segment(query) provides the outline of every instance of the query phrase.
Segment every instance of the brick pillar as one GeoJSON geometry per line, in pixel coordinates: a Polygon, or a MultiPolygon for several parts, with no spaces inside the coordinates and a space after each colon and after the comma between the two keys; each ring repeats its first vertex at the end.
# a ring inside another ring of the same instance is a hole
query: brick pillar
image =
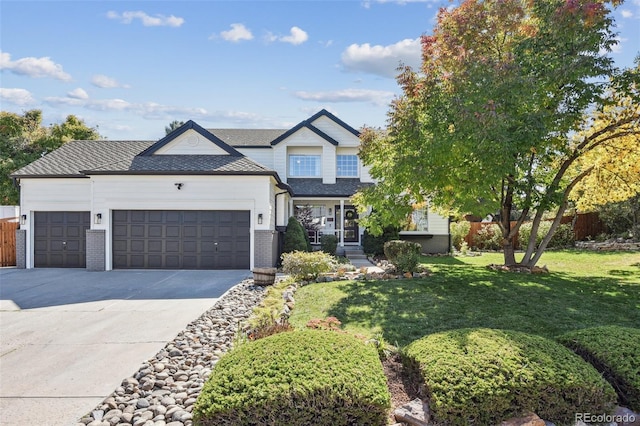
{"type": "Polygon", "coordinates": [[[26,239],[27,237],[26,230],[22,229],[16,229],[16,267],[19,269],[26,269],[26,239]]]}
{"type": "Polygon", "coordinates": [[[275,256],[277,256],[277,232],[269,230],[256,230],[254,236],[255,245],[254,264],[255,267],[274,267],[276,262],[275,256]]]}
{"type": "Polygon", "coordinates": [[[106,267],[105,244],[105,230],[92,230],[90,229],[86,231],[86,269],[89,271],[105,271],[106,267]]]}

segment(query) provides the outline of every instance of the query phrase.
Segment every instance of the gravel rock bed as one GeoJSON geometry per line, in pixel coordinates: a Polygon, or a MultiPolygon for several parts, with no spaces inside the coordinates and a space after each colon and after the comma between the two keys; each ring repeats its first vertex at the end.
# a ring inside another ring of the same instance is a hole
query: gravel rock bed
{"type": "Polygon", "coordinates": [[[253,308],[261,302],[265,295],[265,287],[253,286],[253,280],[246,280],[231,289],[210,309],[190,324],[152,358],[146,361],[133,376],[124,379],[119,387],[97,407],[92,412],[80,419],[78,426],[189,426],[193,425],[192,414],[193,406],[204,384],[220,357],[230,349],[243,321],[251,315],[253,308]]]}

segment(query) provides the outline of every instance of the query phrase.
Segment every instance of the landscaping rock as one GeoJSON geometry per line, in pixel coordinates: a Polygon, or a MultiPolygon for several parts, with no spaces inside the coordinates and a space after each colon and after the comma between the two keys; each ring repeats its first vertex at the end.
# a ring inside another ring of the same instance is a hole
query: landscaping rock
{"type": "Polygon", "coordinates": [[[196,399],[219,358],[232,347],[237,331],[264,297],[266,291],[264,287],[253,285],[253,280],[246,280],[234,287],[210,309],[190,324],[152,358],[143,363],[136,373],[122,381],[120,386],[89,414],[80,420],[83,425],[92,425],[109,426],[116,425],[151,426],[193,426],[193,421],[191,412],[196,399]]]}
{"type": "Polygon", "coordinates": [[[430,413],[428,404],[417,398],[412,401],[394,410],[394,415],[397,422],[405,423],[411,426],[429,426],[430,413]]]}
{"type": "Polygon", "coordinates": [[[541,419],[535,413],[531,413],[523,417],[513,418],[502,422],[500,426],[545,426],[545,421],[541,419]]]}

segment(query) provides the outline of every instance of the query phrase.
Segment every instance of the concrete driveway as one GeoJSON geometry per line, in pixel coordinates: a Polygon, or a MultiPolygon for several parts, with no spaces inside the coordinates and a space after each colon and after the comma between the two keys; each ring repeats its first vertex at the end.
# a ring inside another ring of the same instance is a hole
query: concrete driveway
{"type": "Polygon", "coordinates": [[[250,275],[250,271],[123,271],[91,272],[75,269],[0,269],[0,425],[74,425],[79,418],[94,408],[120,384],[122,380],[137,371],[142,362],[154,355],[191,322],[211,307],[224,292],[250,275]]]}

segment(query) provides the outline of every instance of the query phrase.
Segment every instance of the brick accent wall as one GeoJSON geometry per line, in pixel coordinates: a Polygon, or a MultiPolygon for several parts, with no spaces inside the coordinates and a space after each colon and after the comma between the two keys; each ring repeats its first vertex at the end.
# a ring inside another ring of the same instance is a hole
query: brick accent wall
{"type": "Polygon", "coordinates": [[[272,267],[276,265],[277,249],[277,232],[268,230],[256,230],[254,235],[255,247],[254,267],[272,267]]]}
{"type": "Polygon", "coordinates": [[[22,229],[16,229],[16,267],[19,269],[26,269],[26,239],[27,237],[26,230],[22,229]]]}
{"type": "Polygon", "coordinates": [[[86,269],[89,271],[103,271],[106,269],[105,250],[105,230],[86,230],[86,269]]]}

